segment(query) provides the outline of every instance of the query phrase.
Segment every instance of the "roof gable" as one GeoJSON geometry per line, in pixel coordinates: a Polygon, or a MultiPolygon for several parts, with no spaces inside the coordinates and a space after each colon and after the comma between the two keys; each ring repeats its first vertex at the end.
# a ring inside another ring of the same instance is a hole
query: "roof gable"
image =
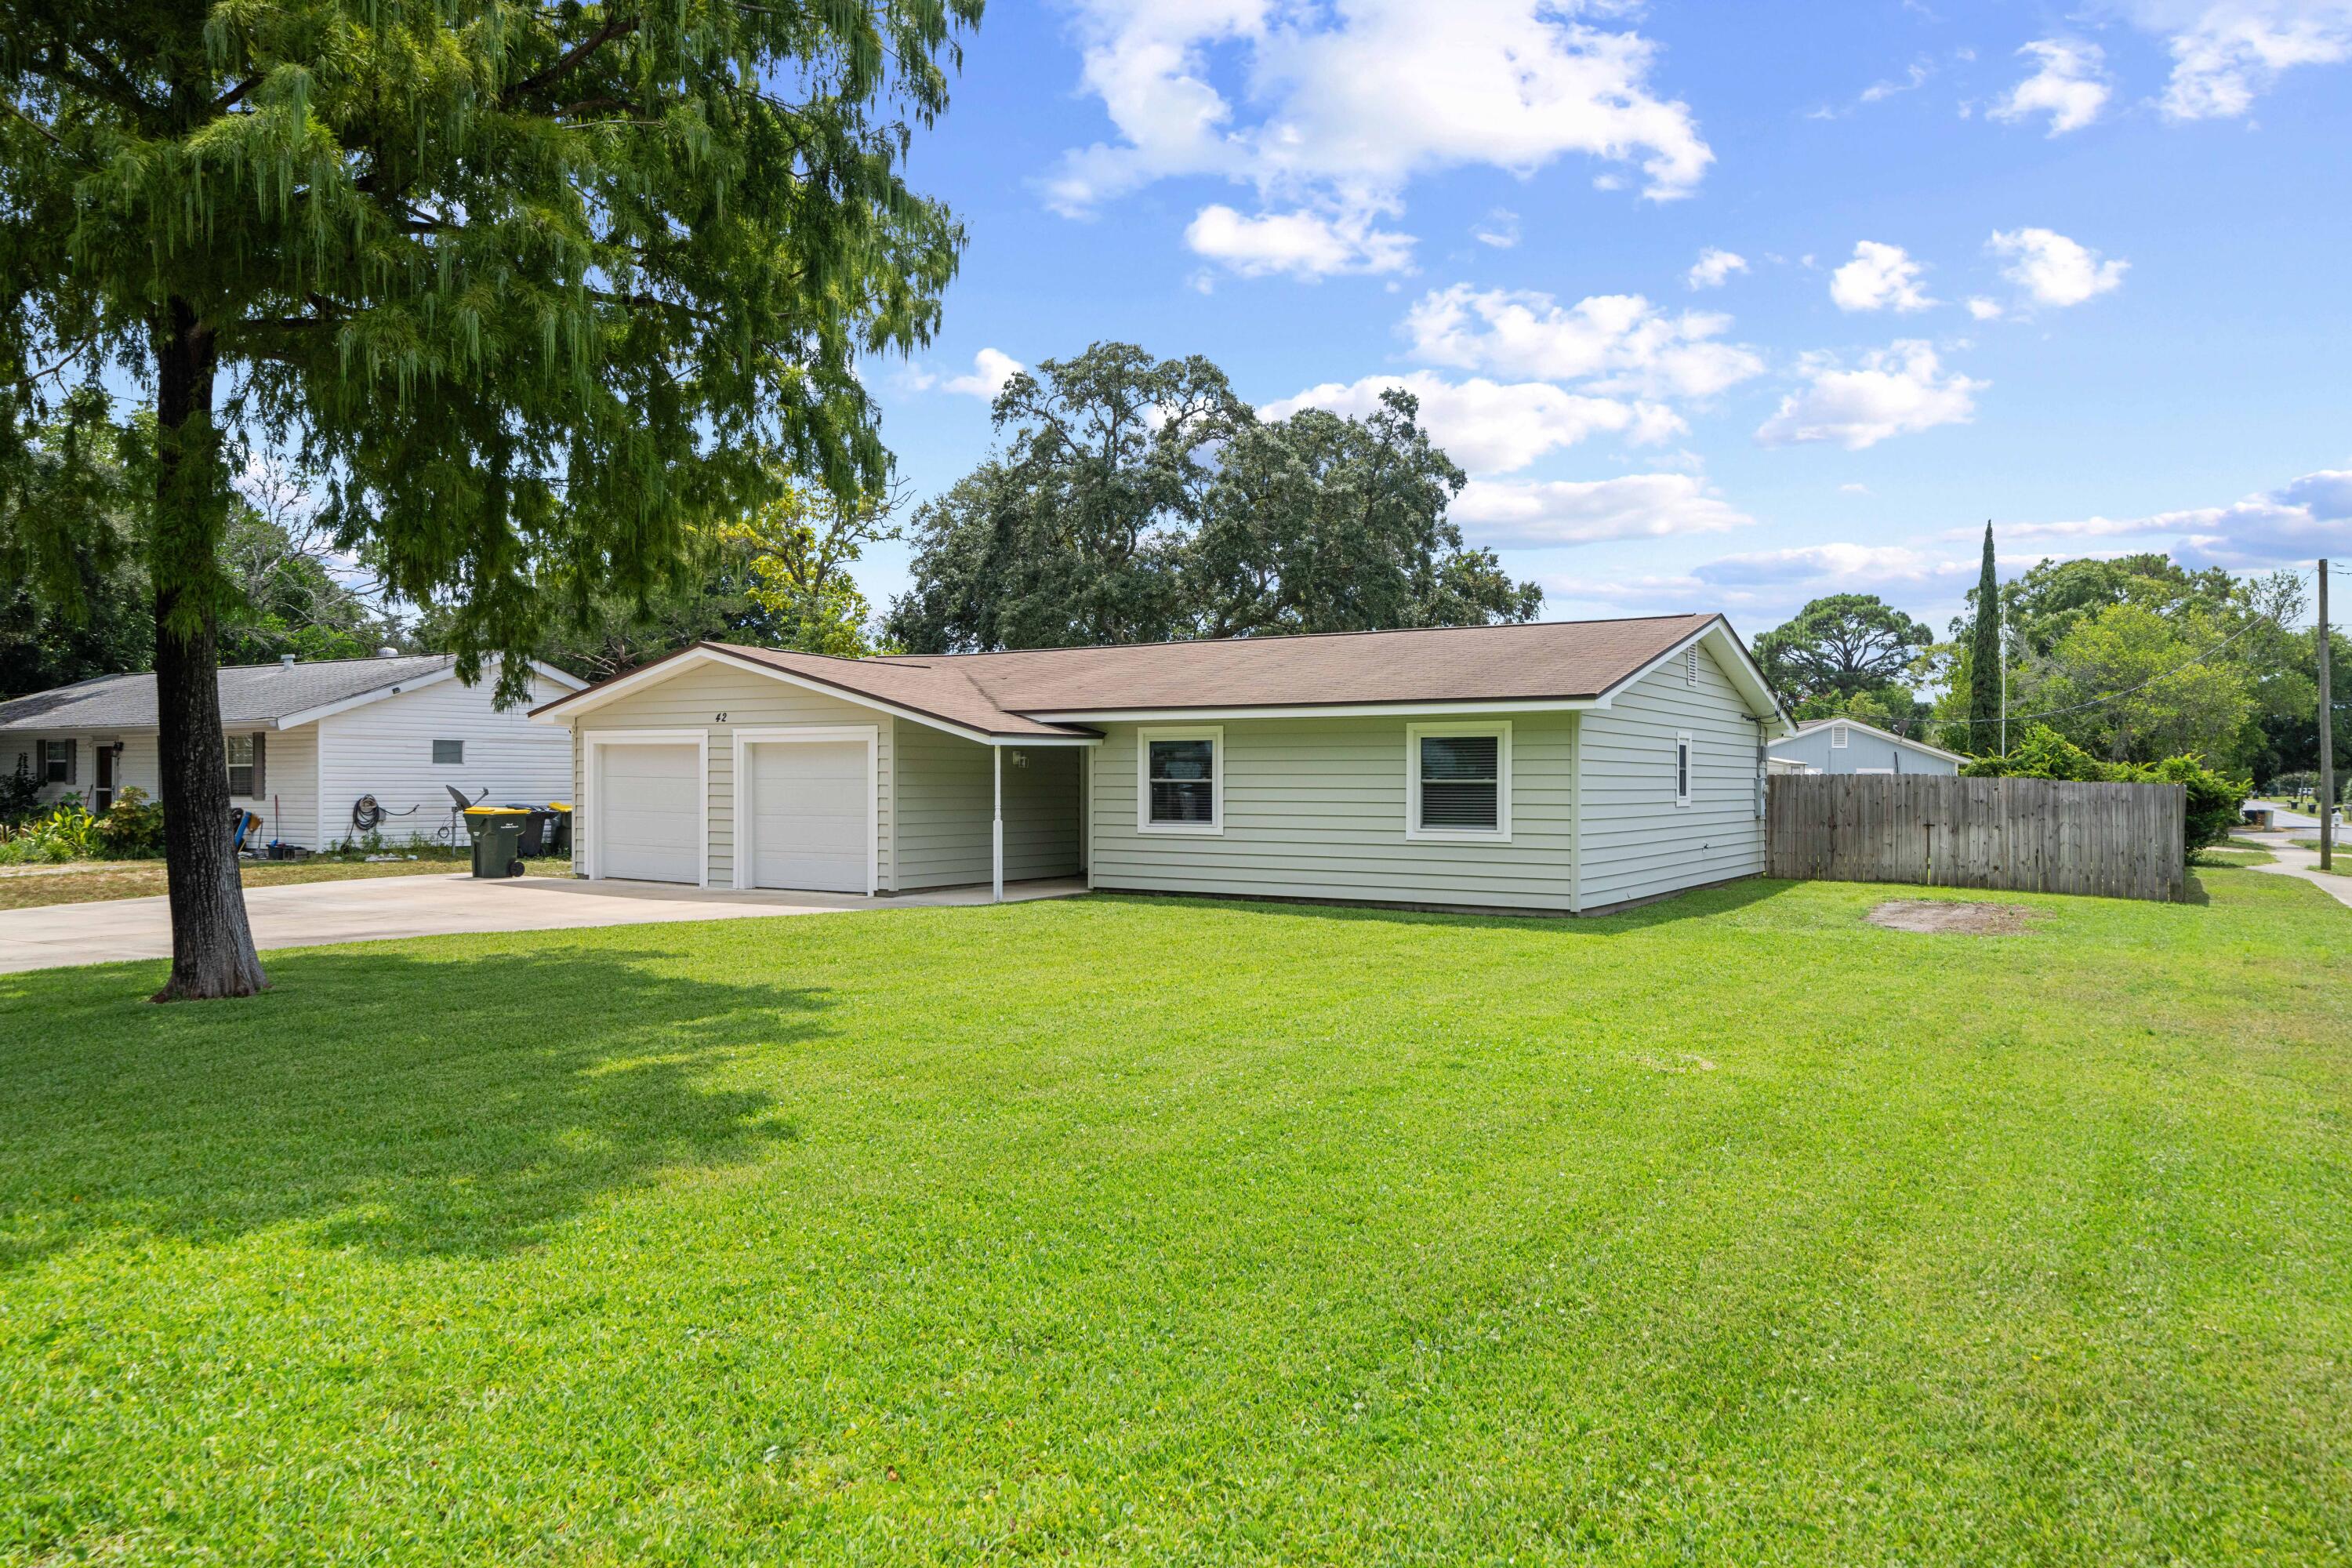
{"type": "MultiPolygon", "coordinates": [[[[222,668],[217,678],[223,723],[234,727],[287,728],[454,677],[457,663],[453,655],[432,654],[222,668]]],[[[0,731],[153,728],[158,722],[155,679],[151,671],[104,677],[0,703],[0,731]]],[[[533,669],[557,684],[578,690],[579,679],[533,661],[533,669]]]]}

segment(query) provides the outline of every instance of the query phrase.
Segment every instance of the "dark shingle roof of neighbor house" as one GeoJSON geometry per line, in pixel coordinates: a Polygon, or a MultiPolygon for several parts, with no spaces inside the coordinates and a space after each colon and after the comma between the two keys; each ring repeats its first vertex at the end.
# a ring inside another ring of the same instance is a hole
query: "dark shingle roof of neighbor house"
{"type": "MultiPolygon", "coordinates": [[[[995,736],[1087,734],[1070,716],[1109,712],[1597,699],[1720,619],[1710,614],[1642,618],[1212,640],[971,654],[849,659],[728,644],[697,645],[708,652],[761,664],[802,679],[995,736]]],[[[600,689],[593,687],[539,710],[558,709],[600,689]]]]}
{"type": "MultiPolygon", "coordinates": [[[[224,668],[218,673],[223,721],[227,725],[261,724],[447,669],[455,657],[442,653],[224,668]]],[[[151,728],[158,723],[155,679],[151,672],[102,677],[0,703],[0,732],[151,728]]]]}

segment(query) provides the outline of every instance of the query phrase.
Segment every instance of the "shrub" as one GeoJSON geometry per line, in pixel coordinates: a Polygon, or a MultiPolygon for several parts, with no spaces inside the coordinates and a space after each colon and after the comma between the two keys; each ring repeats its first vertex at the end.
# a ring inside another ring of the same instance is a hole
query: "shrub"
{"type": "Polygon", "coordinates": [[[163,807],[134,786],[122,789],[108,812],[94,821],[90,835],[97,852],[108,858],[124,859],[160,858],[163,852],[163,807]]]}
{"type": "Polygon", "coordinates": [[[15,829],[7,835],[7,843],[15,848],[9,858],[16,862],[58,862],[89,857],[94,847],[94,821],[78,796],[60,803],[49,815],[15,829]]]}
{"type": "Polygon", "coordinates": [[[2151,765],[2102,763],[2046,726],[2034,725],[2007,755],[1977,759],[1961,769],[1966,777],[2037,777],[2069,781],[2182,784],[2186,792],[2185,850],[2189,853],[2224,842],[2240,821],[2242,805],[2251,789],[2251,781],[2226,776],[2188,755],[2171,757],[2151,765]]]}
{"type": "Polygon", "coordinates": [[[0,780],[0,827],[12,827],[30,820],[40,812],[39,784],[32,775],[24,758],[20,756],[13,773],[0,780]]]}

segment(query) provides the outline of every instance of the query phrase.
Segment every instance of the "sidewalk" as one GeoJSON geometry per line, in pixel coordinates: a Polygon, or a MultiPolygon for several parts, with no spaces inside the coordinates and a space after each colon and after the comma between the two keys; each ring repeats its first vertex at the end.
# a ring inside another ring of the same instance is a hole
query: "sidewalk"
{"type": "Polygon", "coordinates": [[[2293,837],[2316,835],[2316,822],[2314,818],[2310,828],[2284,833],[2261,833],[2242,832],[2233,836],[2235,839],[2264,848],[2276,857],[2276,863],[2252,867],[2252,870],[2297,878],[2314,884],[2347,907],[2352,907],[2352,876],[2341,872],[2352,869],[2352,852],[2340,837],[2336,844],[2335,864],[2340,869],[2335,873],[2319,871],[2317,851],[2298,847],[2290,841],[2293,837]]]}

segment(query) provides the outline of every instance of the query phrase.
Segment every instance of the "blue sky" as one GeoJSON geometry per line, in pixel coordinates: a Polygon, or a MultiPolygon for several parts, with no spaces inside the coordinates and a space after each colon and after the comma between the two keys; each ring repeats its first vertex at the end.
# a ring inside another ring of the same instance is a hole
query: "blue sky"
{"type": "MultiPolygon", "coordinates": [[[[2157,548],[2246,571],[2352,551],[2352,0],[2114,0],[2077,6],[1926,0],[1784,5],[1514,0],[992,0],[945,118],[917,142],[912,174],[964,218],[971,240],[936,344],[911,363],[872,366],[886,436],[918,498],[943,489],[993,446],[986,397],[1004,370],[1124,338],[1162,355],[1205,353],[1262,407],[1368,408],[1386,377],[1422,391],[1424,421],[1475,479],[1454,510],[1466,533],[1547,588],[1547,618],[1721,608],[1752,634],[1822,592],[1872,590],[1941,626],[1975,576],[1977,531],[1993,519],[2008,570],[2040,557],[2157,548]]],[[[877,607],[907,584],[905,552],[886,546],[860,574],[877,607]]]]}

